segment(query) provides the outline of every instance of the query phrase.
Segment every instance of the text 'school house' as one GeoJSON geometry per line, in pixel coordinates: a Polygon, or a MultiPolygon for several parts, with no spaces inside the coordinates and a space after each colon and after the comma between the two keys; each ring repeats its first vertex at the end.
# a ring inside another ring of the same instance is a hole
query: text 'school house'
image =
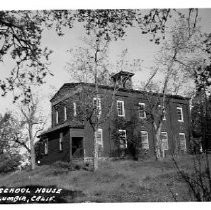
{"type": "MultiPolygon", "coordinates": [[[[97,139],[99,154],[100,157],[110,157],[121,156],[124,149],[124,155],[130,155],[130,151],[134,144],[134,140],[139,143],[140,153],[154,155],[154,138],[153,119],[156,123],[156,116],[159,116],[159,112],[163,107],[161,106],[163,98],[163,94],[134,90],[132,87],[132,79],[133,73],[122,71],[112,76],[113,85],[107,86],[103,85],[99,85],[98,90],[98,95],[96,95],[96,88],[95,84],[85,83],[65,83],[51,100],[52,124],[51,128],[44,132],[39,136],[40,140],[39,159],[41,164],[48,164],[57,161],[69,161],[75,158],[82,158],[86,160],[93,157],[94,143],[94,132],[93,128],[98,121],[98,130],[95,134],[97,139]]],[[[165,102],[165,113],[162,119],[162,127],[160,136],[165,155],[168,155],[177,152],[188,152],[190,135],[190,127],[189,98],[185,98],[177,95],[166,95],[165,102]]]]}

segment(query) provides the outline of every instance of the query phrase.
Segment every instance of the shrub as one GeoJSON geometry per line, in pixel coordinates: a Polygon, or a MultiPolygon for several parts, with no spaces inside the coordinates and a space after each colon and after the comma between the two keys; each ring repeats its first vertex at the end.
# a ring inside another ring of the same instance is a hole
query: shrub
{"type": "MultiPolygon", "coordinates": [[[[90,166],[90,164],[88,163],[81,162],[73,163],[75,162],[70,163],[68,162],[58,161],[54,163],[53,162],[52,166],[55,167],[55,168],[60,170],[62,174],[63,173],[69,171],[73,171],[82,169],[89,170],[90,166]]],[[[58,173],[59,175],[59,172],[58,173]]]]}
{"type": "Polygon", "coordinates": [[[138,156],[140,160],[145,160],[150,158],[150,155],[148,150],[144,149],[140,148],[142,149],[139,149],[139,151],[138,156]]]}
{"type": "Polygon", "coordinates": [[[4,155],[0,155],[0,173],[6,173],[11,172],[17,170],[18,167],[21,163],[21,156],[18,154],[14,154],[10,156],[3,154],[4,155]]]}

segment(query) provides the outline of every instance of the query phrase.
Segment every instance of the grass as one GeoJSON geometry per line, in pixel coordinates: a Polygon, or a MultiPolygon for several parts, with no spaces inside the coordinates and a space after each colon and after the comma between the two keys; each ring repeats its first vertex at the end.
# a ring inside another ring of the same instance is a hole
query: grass
{"type": "MultiPolygon", "coordinates": [[[[24,171],[15,173],[8,175],[0,175],[0,186],[15,187],[35,185],[49,186],[53,185],[68,190],[82,192],[79,196],[72,197],[67,195],[64,200],[67,202],[137,202],[144,201],[142,202],[164,201],[189,201],[190,197],[187,186],[179,176],[171,158],[161,162],[153,161],[155,160],[137,161],[130,160],[104,161],[100,162],[100,168],[95,172],[87,171],[82,169],[80,170],[71,171],[64,167],[59,167],[59,165],[40,166],[33,171],[24,171]]],[[[179,166],[184,170],[191,170],[192,164],[190,156],[184,156],[177,159],[179,166]]]]}

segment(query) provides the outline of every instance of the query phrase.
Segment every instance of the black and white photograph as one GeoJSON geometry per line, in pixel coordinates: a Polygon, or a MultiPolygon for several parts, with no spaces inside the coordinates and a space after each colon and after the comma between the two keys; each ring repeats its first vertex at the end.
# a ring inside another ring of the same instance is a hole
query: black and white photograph
{"type": "Polygon", "coordinates": [[[52,8],[49,2],[48,8],[0,9],[0,205],[11,204],[20,204],[109,203],[160,202],[204,202],[211,201],[211,8],[189,7],[185,8],[175,7],[141,7],[139,3],[136,7],[118,8],[114,6],[85,8],[80,6],[72,7],[52,8]]]}

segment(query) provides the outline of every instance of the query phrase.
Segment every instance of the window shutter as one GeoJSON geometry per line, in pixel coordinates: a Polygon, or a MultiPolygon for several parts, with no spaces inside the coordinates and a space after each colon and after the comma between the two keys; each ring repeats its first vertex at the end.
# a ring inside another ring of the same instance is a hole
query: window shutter
{"type": "Polygon", "coordinates": [[[59,142],[59,151],[62,151],[63,149],[63,133],[60,133],[59,142]]]}

